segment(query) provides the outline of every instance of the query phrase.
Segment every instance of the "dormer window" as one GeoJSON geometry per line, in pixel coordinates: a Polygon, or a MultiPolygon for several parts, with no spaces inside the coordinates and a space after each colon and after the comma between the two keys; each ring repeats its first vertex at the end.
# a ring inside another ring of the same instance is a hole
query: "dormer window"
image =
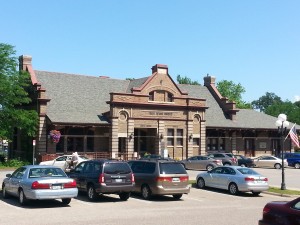
{"type": "Polygon", "coordinates": [[[173,94],[172,94],[168,92],[167,93],[167,102],[173,102],[173,94]]]}
{"type": "Polygon", "coordinates": [[[153,91],[149,93],[149,101],[164,102],[172,102],[174,101],[174,97],[172,93],[162,90],[155,90],[157,91],[153,91]]]}
{"type": "Polygon", "coordinates": [[[154,101],[154,91],[153,91],[149,93],[149,101],[154,101]]]}

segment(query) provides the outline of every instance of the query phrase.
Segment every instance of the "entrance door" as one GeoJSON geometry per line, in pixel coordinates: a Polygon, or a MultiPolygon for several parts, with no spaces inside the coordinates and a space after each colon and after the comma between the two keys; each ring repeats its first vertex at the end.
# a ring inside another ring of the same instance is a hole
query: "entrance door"
{"type": "Polygon", "coordinates": [[[135,150],[138,154],[138,155],[142,157],[146,152],[150,154],[159,154],[159,150],[157,138],[157,129],[155,128],[135,128],[134,131],[134,152],[135,150]]]}

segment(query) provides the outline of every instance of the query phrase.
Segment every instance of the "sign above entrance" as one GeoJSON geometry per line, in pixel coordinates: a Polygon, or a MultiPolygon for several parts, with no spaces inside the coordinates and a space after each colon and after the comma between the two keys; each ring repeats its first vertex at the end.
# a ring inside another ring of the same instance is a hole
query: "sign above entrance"
{"type": "Polygon", "coordinates": [[[176,118],[180,117],[180,113],[175,111],[152,111],[144,110],[146,111],[142,111],[144,112],[144,116],[147,117],[164,117],[168,118],[173,117],[171,118],[176,118]]]}

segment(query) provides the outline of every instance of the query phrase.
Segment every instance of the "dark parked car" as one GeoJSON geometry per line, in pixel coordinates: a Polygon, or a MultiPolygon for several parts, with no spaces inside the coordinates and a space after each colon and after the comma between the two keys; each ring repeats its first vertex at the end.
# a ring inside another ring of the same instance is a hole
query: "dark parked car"
{"type": "Polygon", "coordinates": [[[246,156],[240,155],[233,155],[237,158],[238,162],[238,166],[247,167],[253,167],[254,165],[253,159],[245,157],[246,156]]]}
{"type": "Polygon", "coordinates": [[[180,199],[183,194],[188,194],[190,191],[189,181],[189,177],[182,163],[174,161],[162,160],[133,160],[128,162],[132,169],[135,175],[135,186],[134,191],[142,194],[143,199],[150,199],[154,195],[172,195],[176,199],[180,199]]]}
{"type": "Polygon", "coordinates": [[[291,201],[275,201],[267,203],[263,209],[263,218],[257,223],[260,225],[299,225],[300,223],[300,197],[297,198],[291,201]]]}
{"type": "Polygon", "coordinates": [[[104,194],[118,194],[121,200],[125,201],[129,198],[131,193],[133,190],[135,182],[134,181],[134,175],[130,167],[127,162],[122,161],[110,160],[87,160],[89,161],[84,161],[77,165],[69,174],[70,177],[75,179],[79,190],[87,193],[88,198],[92,201],[96,200],[99,195],[104,194]]]}
{"type": "Polygon", "coordinates": [[[299,169],[300,167],[300,153],[285,153],[284,155],[284,159],[286,159],[288,163],[288,166],[295,167],[297,169],[299,169]]]}
{"type": "Polygon", "coordinates": [[[209,153],[208,156],[209,157],[216,159],[218,159],[222,160],[222,164],[225,165],[236,165],[238,164],[237,160],[233,155],[232,153],[221,153],[217,152],[219,153],[209,153]]]}

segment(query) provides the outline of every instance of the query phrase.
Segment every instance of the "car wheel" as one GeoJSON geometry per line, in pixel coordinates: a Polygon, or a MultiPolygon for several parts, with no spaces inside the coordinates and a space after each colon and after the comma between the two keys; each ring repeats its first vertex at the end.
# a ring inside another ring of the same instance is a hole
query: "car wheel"
{"type": "Polygon", "coordinates": [[[260,195],[261,192],[256,192],[252,191],[252,193],[255,197],[256,196],[260,195]]]}
{"type": "Polygon", "coordinates": [[[19,201],[20,205],[24,206],[25,205],[26,205],[28,201],[25,195],[23,190],[21,190],[23,189],[19,190],[19,201]]]}
{"type": "Polygon", "coordinates": [[[142,185],[142,191],[141,189],[142,195],[142,197],[147,200],[149,200],[151,197],[151,191],[148,185],[144,185],[143,187],[142,185]]]}
{"type": "Polygon", "coordinates": [[[5,185],[3,183],[2,188],[2,195],[4,199],[8,198],[8,194],[7,194],[5,185]]]}
{"type": "Polygon", "coordinates": [[[299,163],[295,163],[294,167],[297,169],[299,169],[300,168],[300,164],[299,163]]]}
{"type": "Polygon", "coordinates": [[[93,185],[89,185],[88,187],[87,194],[89,200],[91,201],[95,201],[97,198],[97,194],[93,185]]]}
{"type": "Polygon", "coordinates": [[[275,169],[280,169],[281,168],[281,164],[277,163],[274,165],[275,169]]]}
{"type": "Polygon", "coordinates": [[[228,163],[225,163],[222,165],[226,166],[230,166],[232,164],[228,163]]]}
{"type": "Polygon", "coordinates": [[[246,164],[243,163],[239,166],[243,167],[246,167],[246,164]]]}
{"type": "Polygon", "coordinates": [[[215,167],[211,165],[207,165],[206,170],[208,171],[210,171],[215,167]]]}
{"type": "Polygon", "coordinates": [[[127,201],[128,200],[130,196],[130,192],[122,192],[124,193],[120,193],[119,196],[122,201],[127,201]]]}
{"type": "Polygon", "coordinates": [[[205,182],[203,178],[199,178],[197,181],[197,187],[201,189],[204,189],[205,187],[205,182]]]}
{"type": "Polygon", "coordinates": [[[239,194],[238,193],[238,188],[236,184],[234,183],[230,183],[228,189],[230,194],[235,195],[239,194]]]}
{"type": "Polygon", "coordinates": [[[64,205],[68,205],[71,201],[71,198],[64,198],[63,200],[62,198],[62,202],[64,205]]]}
{"type": "Polygon", "coordinates": [[[182,194],[176,194],[174,196],[173,194],[173,198],[176,200],[179,200],[182,196],[182,194]]]}

